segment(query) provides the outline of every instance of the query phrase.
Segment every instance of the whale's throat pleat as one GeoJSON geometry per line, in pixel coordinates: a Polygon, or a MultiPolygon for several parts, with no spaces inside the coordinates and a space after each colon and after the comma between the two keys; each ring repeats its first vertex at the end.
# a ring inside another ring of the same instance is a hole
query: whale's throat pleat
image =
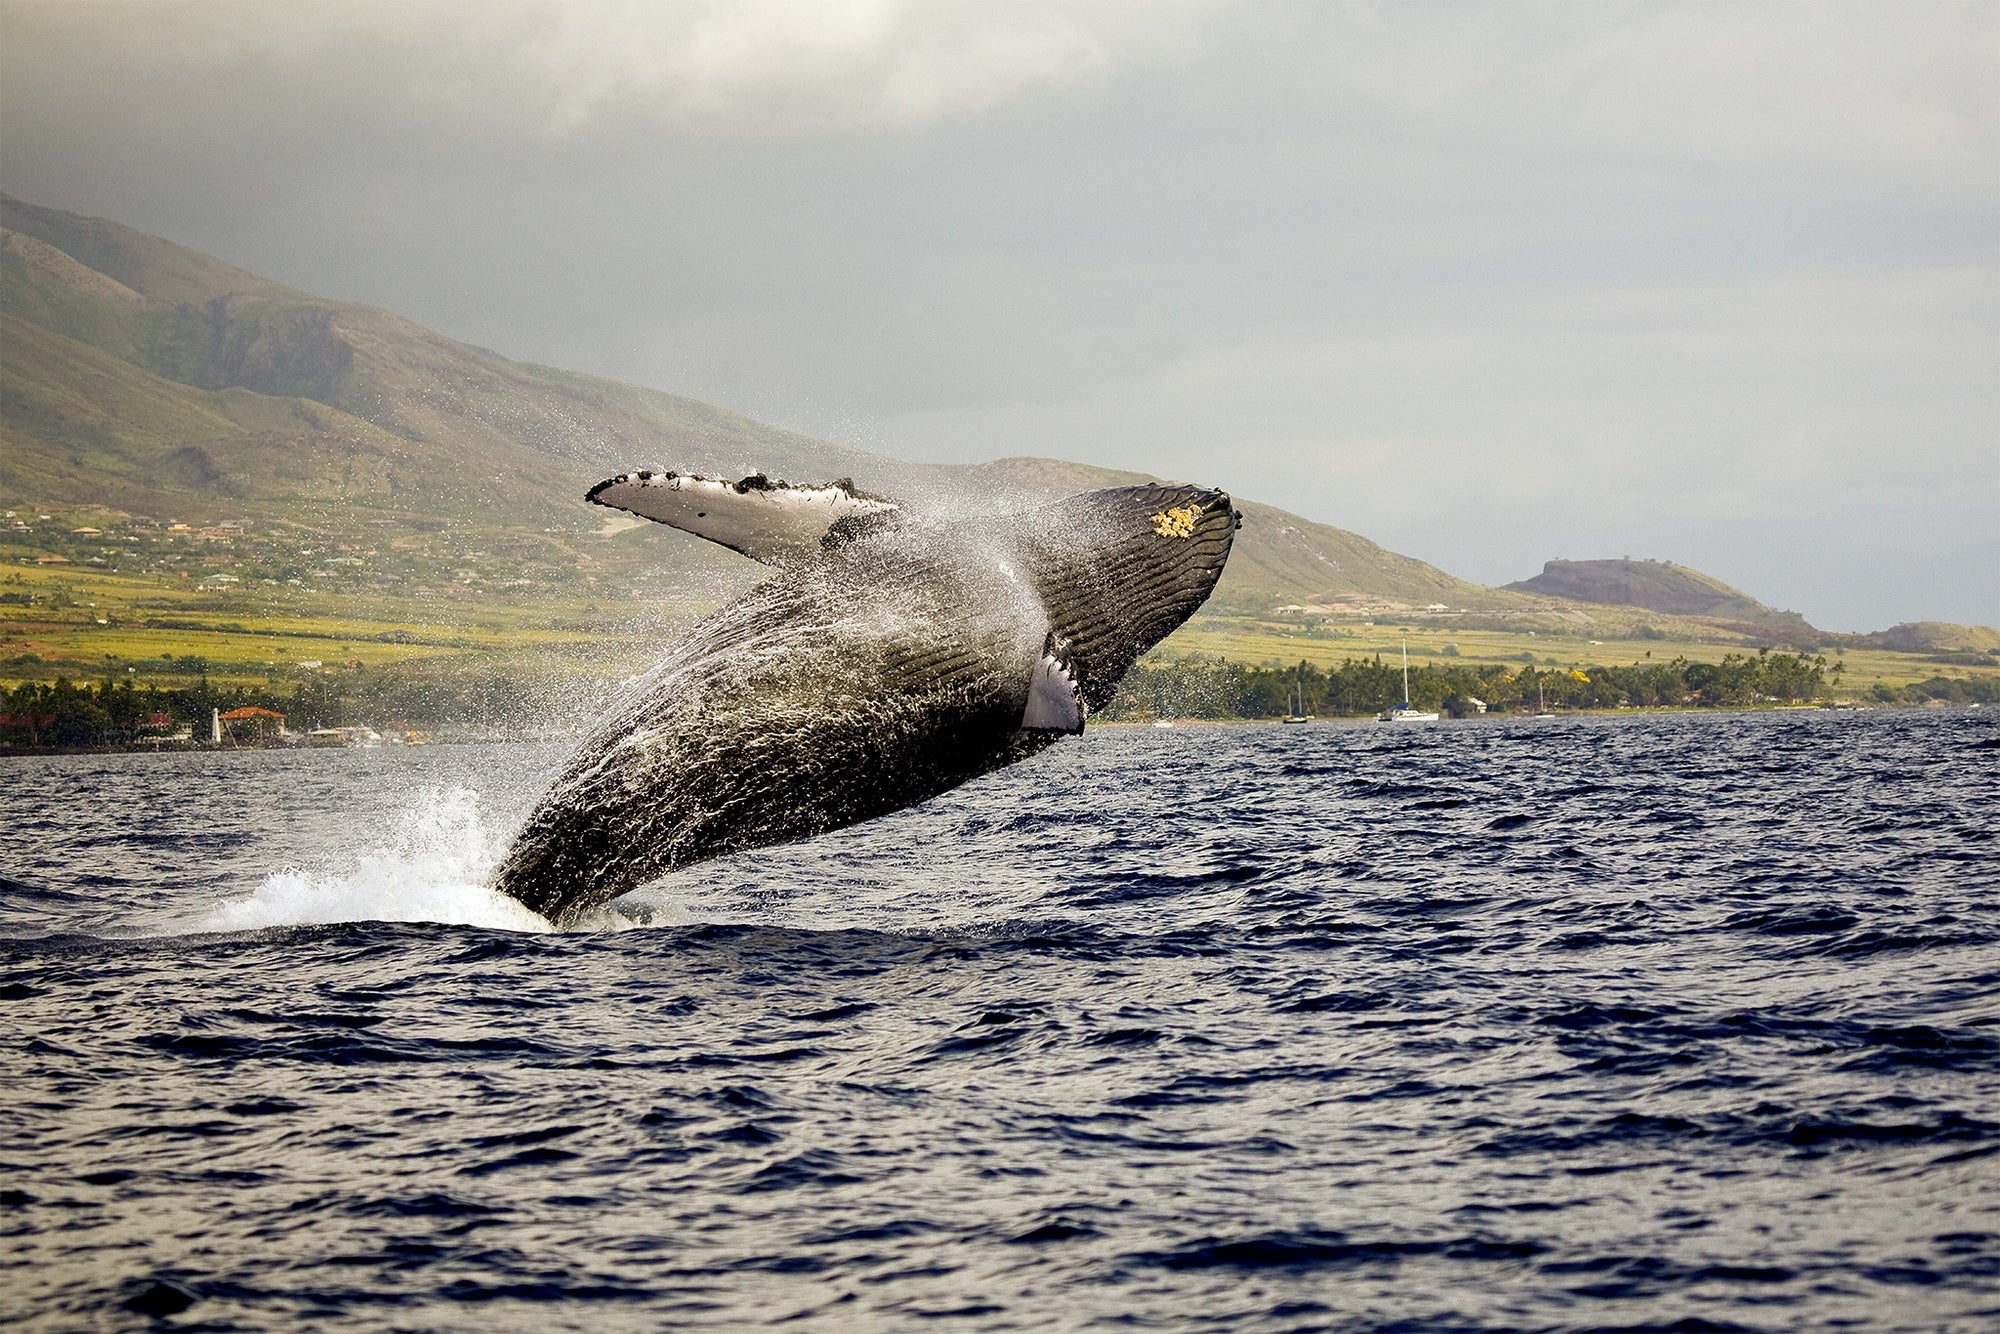
{"type": "Polygon", "coordinates": [[[771,578],[692,629],[601,718],[530,817],[497,875],[498,888],[552,919],[562,919],[687,865],[722,855],[814,836],[911,805],[1046,746],[1062,735],[1061,717],[1042,731],[1022,727],[1044,632],[1038,621],[1030,636],[1006,617],[966,616],[967,609],[997,602],[1000,584],[980,581],[977,561],[938,566],[889,543],[861,541],[837,556],[771,578]]]}
{"type": "Polygon", "coordinates": [[[897,503],[859,491],[847,479],[822,485],[794,485],[757,474],[735,481],[675,473],[640,471],[605,480],[586,494],[589,501],[692,533],[766,564],[791,567],[817,558],[824,549],[896,514],[897,503]]]}

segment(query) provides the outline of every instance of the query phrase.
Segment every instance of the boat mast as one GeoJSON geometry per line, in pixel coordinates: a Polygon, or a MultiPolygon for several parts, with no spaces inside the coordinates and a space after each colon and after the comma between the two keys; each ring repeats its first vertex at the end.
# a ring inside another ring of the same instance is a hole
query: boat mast
{"type": "Polygon", "coordinates": [[[1402,642],[1403,672],[1403,680],[1405,696],[1404,701],[1405,708],[1410,708],[1410,698],[1407,651],[1407,641],[1405,638],[1402,642]]]}

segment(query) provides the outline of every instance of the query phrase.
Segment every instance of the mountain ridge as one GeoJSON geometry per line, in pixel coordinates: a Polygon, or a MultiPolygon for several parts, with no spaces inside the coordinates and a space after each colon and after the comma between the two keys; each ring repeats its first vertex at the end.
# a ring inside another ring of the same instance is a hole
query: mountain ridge
{"type": "MultiPolygon", "coordinates": [[[[1021,456],[972,465],[918,464],[806,437],[697,400],[563,369],[512,360],[368,305],[318,298],[132,227],[0,197],[0,491],[14,502],[103,504],[134,513],[209,510],[311,518],[317,523],[450,520],[530,532],[595,531],[602,517],[583,510],[581,492],[605,474],[647,464],[733,476],[758,470],[804,482],[848,476],[877,491],[932,498],[1043,496],[1155,478],[1061,460],[1021,456]]],[[[1550,580],[1550,572],[1494,590],[1339,528],[1238,496],[1246,523],[1210,610],[1242,616],[1440,612],[1590,623],[1652,606],[1587,579],[1550,580]]],[[[1745,635],[1827,639],[1795,613],[1779,612],[1698,572],[1652,562],[1706,595],[1667,615],[1697,618],[1745,635]]],[[[640,539],[692,568],[731,568],[737,558],[662,533],[640,539]]],[[[1952,630],[1904,630],[1905,639],[1952,640],[1952,630]]]]}
{"type": "MultiPolygon", "coordinates": [[[[1146,478],[1062,461],[1018,458],[960,467],[910,463],[787,432],[692,399],[509,358],[459,342],[374,307],[314,297],[124,225],[0,197],[0,393],[5,395],[0,424],[16,461],[0,468],[0,484],[38,502],[90,498],[106,487],[129,509],[149,486],[177,503],[294,504],[306,493],[388,512],[427,506],[497,522],[510,512],[531,523],[573,511],[583,488],[606,473],[646,463],[738,475],[757,469],[806,481],[848,475],[877,490],[910,493],[1013,492],[1038,495],[1146,478]],[[468,479],[489,478],[483,500],[468,479]]],[[[1422,605],[1440,598],[1493,607],[1515,601],[1348,532],[1245,499],[1249,522],[1217,603],[1248,611],[1278,603],[1422,605]]]]}

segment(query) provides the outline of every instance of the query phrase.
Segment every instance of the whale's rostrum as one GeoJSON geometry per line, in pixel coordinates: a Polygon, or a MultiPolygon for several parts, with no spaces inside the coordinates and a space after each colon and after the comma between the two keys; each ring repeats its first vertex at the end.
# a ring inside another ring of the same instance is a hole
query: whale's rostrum
{"type": "Polygon", "coordinates": [[[590,500],[691,531],[776,567],[775,576],[695,625],[598,718],[521,830],[498,872],[496,887],[558,923],[683,866],[724,854],[809,837],[915,804],[1081,731],[1139,657],[1183,622],[1214,589],[1240,521],[1225,493],[1187,485],[1151,485],[1085,493],[1051,504],[931,516],[842,482],[799,487],[753,475],[737,481],[647,471],[616,476],[590,490],[590,500]]]}

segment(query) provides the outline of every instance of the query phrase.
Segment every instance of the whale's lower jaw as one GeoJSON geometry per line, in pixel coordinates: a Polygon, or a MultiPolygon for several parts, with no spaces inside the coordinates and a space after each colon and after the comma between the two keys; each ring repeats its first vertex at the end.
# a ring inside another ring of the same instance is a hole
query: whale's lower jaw
{"type": "Polygon", "coordinates": [[[845,727],[832,720],[815,730],[796,765],[773,763],[764,746],[734,744],[726,736],[695,758],[683,739],[662,741],[663,753],[649,759],[634,754],[620,758],[648,770],[615,783],[584,780],[560,783],[525,825],[499,872],[494,887],[560,926],[573,924],[581,915],[653,880],[704,860],[808,838],[921,803],[971,779],[1033,754],[1060,737],[1060,731],[1021,731],[998,719],[963,719],[922,736],[882,736],[864,719],[845,727]],[[684,782],[653,780],[672,770],[681,772],[684,782]]]}

